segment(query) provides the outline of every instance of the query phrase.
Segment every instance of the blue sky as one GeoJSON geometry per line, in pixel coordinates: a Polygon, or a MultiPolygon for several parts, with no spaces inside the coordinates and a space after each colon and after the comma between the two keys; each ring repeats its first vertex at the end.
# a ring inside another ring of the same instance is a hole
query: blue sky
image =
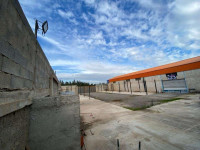
{"type": "Polygon", "coordinates": [[[123,74],[173,62],[193,57],[200,55],[200,0],[111,0],[98,0],[19,0],[19,1],[32,29],[34,29],[34,18],[43,21],[48,20],[49,24],[49,29],[45,36],[38,34],[38,40],[46,55],[51,65],[56,72],[59,79],[66,80],[78,80],[95,83],[104,82],[108,79],[117,75],[123,74]]]}

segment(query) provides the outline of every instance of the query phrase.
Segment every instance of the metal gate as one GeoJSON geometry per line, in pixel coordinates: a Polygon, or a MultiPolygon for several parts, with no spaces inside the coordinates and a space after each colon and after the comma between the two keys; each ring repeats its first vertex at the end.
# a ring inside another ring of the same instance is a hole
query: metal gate
{"type": "Polygon", "coordinates": [[[164,91],[166,92],[171,91],[181,91],[179,92],[183,93],[188,91],[185,79],[176,79],[174,80],[162,80],[163,90],[164,91]]]}

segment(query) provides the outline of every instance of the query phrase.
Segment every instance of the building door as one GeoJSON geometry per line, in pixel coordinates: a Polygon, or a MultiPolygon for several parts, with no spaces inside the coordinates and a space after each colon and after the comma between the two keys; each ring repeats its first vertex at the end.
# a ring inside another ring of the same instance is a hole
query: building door
{"type": "Polygon", "coordinates": [[[176,79],[174,80],[162,80],[163,88],[164,91],[174,91],[187,92],[187,88],[186,84],[185,79],[176,79]]]}

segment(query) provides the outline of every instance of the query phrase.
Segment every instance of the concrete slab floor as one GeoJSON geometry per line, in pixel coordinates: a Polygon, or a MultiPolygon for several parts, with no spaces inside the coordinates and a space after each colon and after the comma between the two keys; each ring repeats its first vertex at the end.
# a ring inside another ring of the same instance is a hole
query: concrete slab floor
{"type": "Polygon", "coordinates": [[[120,150],[138,150],[138,144],[141,140],[141,150],[146,150],[144,149],[153,150],[199,150],[200,148],[200,94],[191,94],[189,95],[183,95],[184,99],[167,103],[160,105],[154,106],[146,110],[142,111],[132,111],[119,106],[114,105],[106,102],[91,98],[80,96],[81,110],[81,114],[82,120],[84,124],[86,136],[84,137],[85,141],[85,145],[87,150],[106,150],[117,149],[117,139],[119,139],[120,145],[120,150]]]}

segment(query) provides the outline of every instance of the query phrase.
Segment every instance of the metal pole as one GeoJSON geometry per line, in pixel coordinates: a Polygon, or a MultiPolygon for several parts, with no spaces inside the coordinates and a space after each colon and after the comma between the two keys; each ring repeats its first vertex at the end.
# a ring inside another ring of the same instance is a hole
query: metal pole
{"type": "Polygon", "coordinates": [[[117,139],[117,144],[118,150],[119,150],[119,139],[117,139]]]}
{"type": "Polygon", "coordinates": [[[89,86],[89,100],[90,98],[90,84],[89,86]]]}
{"type": "Polygon", "coordinates": [[[84,87],[84,98],[85,96],[85,85],[84,87]]]}
{"type": "Polygon", "coordinates": [[[139,140],[139,150],[141,150],[141,142],[139,140]]]}
{"type": "Polygon", "coordinates": [[[156,93],[158,93],[157,88],[156,81],[154,80],[155,85],[156,93]]]}
{"type": "Polygon", "coordinates": [[[35,25],[35,34],[37,40],[37,32],[39,28],[38,24],[38,20],[36,18],[35,25]]]}
{"type": "Polygon", "coordinates": [[[146,95],[148,95],[147,91],[146,82],[144,78],[143,79],[144,89],[146,93],[146,95]]]}
{"type": "Polygon", "coordinates": [[[128,81],[126,81],[128,91],[129,93],[128,81]]]}

